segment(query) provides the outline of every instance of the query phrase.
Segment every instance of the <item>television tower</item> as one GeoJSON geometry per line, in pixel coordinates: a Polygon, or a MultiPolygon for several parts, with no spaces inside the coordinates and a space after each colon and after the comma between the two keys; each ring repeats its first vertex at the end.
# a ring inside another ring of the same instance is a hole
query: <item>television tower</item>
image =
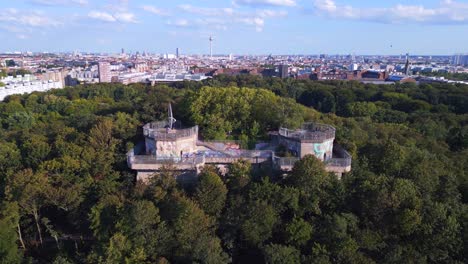
{"type": "Polygon", "coordinates": [[[212,59],[212,43],[214,39],[211,35],[209,38],[210,44],[210,59],[212,59]]]}

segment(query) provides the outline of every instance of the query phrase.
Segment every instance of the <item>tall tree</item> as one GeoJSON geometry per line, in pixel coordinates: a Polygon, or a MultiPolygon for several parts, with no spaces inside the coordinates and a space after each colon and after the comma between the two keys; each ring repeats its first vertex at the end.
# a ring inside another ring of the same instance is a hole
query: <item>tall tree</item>
{"type": "MultiPolygon", "coordinates": [[[[7,264],[21,263],[22,258],[22,254],[18,249],[17,242],[19,238],[18,228],[19,224],[19,208],[16,202],[11,203],[5,202],[0,205],[0,262],[7,264]]],[[[20,239],[23,249],[24,247],[24,242],[20,239]]]]}
{"type": "Polygon", "coordinates": [[[43,234],[41,224],[42,218],[40,212],[41,208],[47,204],[46,190],[50,188],[47,177],[41,173],[33,173],[32,170],[28,169],[19,172],[11,176],[8,183],[6,192],[8,201],[17,201],[20,209],[20,215],[23,217],[32,216],[35,223],[37,235],[41,244],[43,243],[43,234]]]}
{"type": "Polygon", "coordinates": [[[104,177],[110,174],[112,169],[113,164],[115,161],[115,152],[117,145],[120,142],[112,136],[112,132],[113,124],[111,120],[107,119],[103,119],[96,124],[90,131],[89,136],[89,142],[90,146],[94,151],[94,162],[93,173],[95,177],[99,178],[104,177]]]}
{"type": "Polygon", "coordinates": [[[194,197],[197,202],[202,210],[207,214],[214,217],[215,219],[219,217],[223,208],[224,208],[227,194],[227,189],[223,182],[217,173],[215,167],[205,167],[199,176],[197,185],[194,197]]]}

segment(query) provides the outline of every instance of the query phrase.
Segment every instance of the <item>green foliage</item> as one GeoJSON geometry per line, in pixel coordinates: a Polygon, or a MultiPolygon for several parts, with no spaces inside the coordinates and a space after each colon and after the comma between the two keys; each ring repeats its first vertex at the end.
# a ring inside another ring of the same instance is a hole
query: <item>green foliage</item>
{"type": "Polygon", "coordinates": [[[7,67],[14,67],[16,65],[14,60],[13,60],[9,59],[11,60],[6,60],[5,62],[7,67]]]}
{"type": "Polygon", "coordinates": [[[244,187],[248,185],[251,179],[251,165],[248,161],[244,160],[240,160],[236,162],[229,165],[229,172],[227,180],[227,183],[230,191],[241,191],[244,187]]]}
{"type": "Polygon", "coordinates": [[[313,229],[311,225],[307,222],[300,218],[294,218],[292,222],[286,225],[285,231],[286,235],[286,242],[295,246],[298,247],[305,245],[310,239],[312,236],[313,229]]]}
{"type": "MultiPolygon", "coordinates": [[[[8,73],[8,75],[16,77],[19,76],[23,76],[27,74],[31,74],[32,73],[28,70],[24,69],[16,69],[8,73]]],[[[7,63],[7,67],[12,67],[16,66],[16,64],[14,60],[7,60],[6,63],[7,63]]]]}
{"type": "Polygon", "coordinates": [[[36,136],[32,136],[27,139],[21,146],[22,148],[21,152],[28,166],[32,168],[37,168],[42,161],[46,160],[51,151],[51,146],[47,143],[47,138],[43,137],[36,136]]]}
{"type": "Polygon", "coordinates": [[[275,244],[271,244],[267,246],[266,247],[264,251],[265,257],[265,263],[272,264],[292,264],[301,263],[300,260],[300,251],[296,249],[293,247],[284,246],[275,244]]]}
{"type": "Polygon", "coordinates": [[[195,193],[195,199],[198,203],[201,209],[203,209],[205,213],[216,218],[220,216],[222,210],[225,206],[226,197],[227,193],[227,189],[225,185],[217,174],[215,168],[205,167],[199,176],[198,184],[195,193]]]}
{"type": "Polygon", "coordinates": [[[21,263],[22,255],[17,245],[18,236],[17,231],[17,227],[19,223],[19,209],[17,203],[12,203],[4,202],[0,207],[0,257],[1,263],[10,264],[17,263],[21,263]]]}
{"type": "Polygon", "coordinates": [[[109,195],[104,197],[95,205],[91,209],[89,214],[90,222],[91,222],[90,227],[93,232],[94,236],[98,239],[104,241],[110,238],[117,228],[115,228],[116,222],[115,220],[118,216],[119,212],[123,206],[122,202],[118,196],[109,195]]]}
{"type": "Polygon", "coordinates": [[[377,106],[374,103],[370,102],[353,102],[355,103],[351,103],[347,104],[347,112],[349,116],[362,117],[372,117],[378,110],[377,106]]]}
{"type": "Polygon", "coordinates": [[[4,121],[5,124],[8,129],[28,129],[32,128],[35,122],[33,115],[27,112],[15,112],[14,114],[10,116],[6,119],[4,121]]]}
{"type": "Polygon", "coordinates": [[[298,98],[298,102],[307,106],[312,107],[321,112],[327,113],[336,111],[336,104],[334,95],[330,92],[325,90],[317,89],[308,90],[301,94],[302,95],[298,98]]]}
{"type": "Polygon", "coordinates": [[[355,82],[322,82],[249,76],[218,76],[203,82],[188,82],[152,87],[141,85],[99,84],[10,97],[0,104],[0,259],[6,263],[32,262],[43,263],[373,263],[467,263],[468,141],[468,86],[447,84],[415,85],[401,84],[380,86],[355,82]],[[353,155],[353,169],[340,179],[325,171],[324,163],[308,155],[285,175],[253,167],[246,160],[231,164],[226,175],[220,176],[215,169],[205,168],[193,188],[178,185],[173,167],[167,166],[146,183],[134,183],[135,174],[127,168],[125,155],[130,146],[137,146],[142,139],[141,127],[145,122],[166,119],[168,102],[173,105],[177,119],[189,125],[197,122],[204,138],[241,139],[243,144],[250,147],[258,140],[266,140],[268,131],[284,126],[295,128],[309,119],[336,126],[336,141],[353,155]]]}
{"type": "Polygon", "coordinates": [[[289,99],[281,98],[266,90],[259,89],[239,88],[234,87],[224,88],[203,87],[188,98],[190,107],[190,118],[192,122],[197,124],[201,127],[203,135],[208,138],[215,139],[224,139],[230,134],[234,134],[239,135],[243,133],[251,135],[255,137],[261,131],[265,131],[276,129],[280,126],[297,127],[301,125],[305,117],[306,110],[289,99]]]}
{"type": "Polygon", "coordinates": [[[265,202],[261,201],[257,201],[247,206],[247,213],[246,218],[244,222],[241,227],[241,231],[246,241],[252,245],[257,246],[264,242],[266,240],[270,239],[273,234],[273,229],[278,220],[277,214],[273,207],[265,202]]]}
{"type": "Polygon", "coordinates": [[[440,72],[424,72],[423,75],[430,76],[445,77],[446,79],[453,80],[464,81],[468,81],[468,73],[463,73],[465,72],[460,73],[456,73],[440,72]]]}
{"type": "MultiPolygon", "coordinates": [[[[13,170],[18,169],[21,163],[21,155],[20,151],[15,143],[9,142],[1,142],[0,155],[0,173],[2,173],[6,176],[6,172],[13,170]]],[[[5,181],[6,180],[5,176],[3,176],[3,181],[5,181]]]]}
{"type": "Polygon", "coordinates": [[[116,148],[119,141],[112,136],[113,124],[111,120],[105,119],[98,123],[90,130],[89,137],[89,143],[90,147],[94,150],[94,168],[93,170],[95,177],[101,177],[110,173],[113,162],[114,164],[115,152],[116,148]]]}
{"type": "Polygon", "coordinates": [[[325,168],[322,162],[315,157],[316,156],[308,155],[302,159],[295,164],[291,177],[288,179],[288,183],[293,186],[302,190],[312,193],[320,188],[327,180],[328,175],[325,171],[325,168]]]}
{"type": "Polygon", "coordinates": [[[171,217],[167,219],[170,223],[171,228],[174,230],[174,257],[180,261],[195,261],[205,263],[222,263],[227,261],[227,257],[221,247],[221,241],[215,236],[212,228],[213,220],[208,216],[191,200],[177,193],[168,198],[172,208],[169,213],[171,217]]]}
{"type": "Polygon", "coordinates": [[[125,236],[119,233],[116,233],[110,240],[109,245],[106,250],[105,259],[104,263],[108,264],[115,263],[125,263],[129,256],[131,251],[131,245],[130,243],[125,236]]]}

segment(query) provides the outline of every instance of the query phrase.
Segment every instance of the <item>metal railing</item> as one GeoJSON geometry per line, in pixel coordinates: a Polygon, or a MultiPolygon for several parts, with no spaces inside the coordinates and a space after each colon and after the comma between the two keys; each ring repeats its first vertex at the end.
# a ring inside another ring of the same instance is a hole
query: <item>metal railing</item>
{"type": "Polygon", "coordinates": [[[322,132],[329,131],[336,131],[336,130],[333,126],[326,124],[317,123],[311,122],[307,122],[309,123],[305,123],[302,125],[302,129],[310,131],[324,131],[322,132]]]}
{"type": "Polygon", "coordinates": [[[240,144],[243,142],[239,140],[203,140],[203,142],[216,144],[220,143],[218,144],[240,144]]]}
{"type": "Polygon", "coordinates": [[[150,128],[146,126],[144,128],[144,135],[148,137],[152,138],[156,140],[161,140],[165,141],[172,140],[170,141],[175,140],[180,138],[189,137],[193,136],[198,134],[198,126],[191,127],[191,128],[184,129],[180,129],[158,128],[150,128]]]}
{"type": "Polygon", "coordinates": [[[226,147],[223,143],[208,141],[197,140],[196,144],[199,146],[203,146],[213,150],[222,151],[223,151],[227,148],[226,147]]]}
{"type": "Polygon", "coordinates": [[[160,129],[165,128],[170,124],[166,121],[158,121],[154,122],[148,123],[143,127],[146,129],[160,129]]]}
{"type": "Polygon", "coordinates": [[[253,150],[236,150],[231,152],[233,157],[240,158],[269,158],[273,157],[273,151],[267,150],[269,151],[253,150]]]}
{"type": "Polygon", "coordinates": [[[350,157],[348,158],[333,158],[328,160],[324,162],[326,166],[343,167],[347,167],[351,166],[351,159],[350,157]]]}
{"type": "Polygon", "coordinates": [[[186,158],[174,157],[168,158],[158,157],[151,155],[134,155],[132,151],[127,154],[127,161],[129,165],[134,164],[164,164],[171,165],[169,164],[180,165],[194,165],[204,164],[205,162],[205,157],[203,156],[198,156],[186,158]]]}
{"type": "Polygon", "coordinates": [[[234,163],[240,160],[246,160],[253,164],[257,164],[272,160],[270,158],[260,157],[245,158],[239,157],[206,157],[205,160],[206,163],[223,164],[227,164],[234,163]]]}
{"type": "MultiPolygon", "coordinates": [[[[351,165],[351,158],[333,158],[324,162],[325,166],[346,167],[352,166],[351,165]]],[[[294,166],[296,162],[300,160],[300,158],[294,157],[287,157],[283,158],[275,157],[275,162],[278,166],[283,167],[294,166]]]]}
{"type": "Polygon", "coordinates": [[[283,167],[293,167],[296,162],[300,160],[300,158],[294,157],[276,157],[275,156],[274,161],[278,166],[283,167]]]}
{"type": "Polygon", "coordinates": [[[336,157],[331,157],[333,158],[324,162],[328,166],[347,167],[350,167],[352,162],[352,156],[343,148],[339,145],[337,144],[335,145],[334,146],[334,156],[336,157]]]}
{"type": "Polygon", "coordinates": [[[295,130],[291,130],[286,128],[279,128],[279,135],[284,137],[302,140],[319,140],[321,141],[329,139],[335,138],[335,133],[336,129],[332,126],[324,124],[312,123],[307,123],[302,126],[302,129],[295,130]]]}

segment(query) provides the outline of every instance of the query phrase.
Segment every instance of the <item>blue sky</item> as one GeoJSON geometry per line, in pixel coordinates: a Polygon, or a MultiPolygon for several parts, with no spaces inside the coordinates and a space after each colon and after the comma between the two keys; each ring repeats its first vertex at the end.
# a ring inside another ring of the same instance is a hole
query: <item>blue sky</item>
{"type": "Polygon", "coordinates": [[[320,53],[337,54],[400,54],[408,52],[412,54],[448,54],[468,52],[468,1],[456,0],[389,0],[383,1],[357,0],[132,0],[0,0],[0,51],[81,51],[118,52],[122,48],[128,51],[144,51],[162,53],[174,53],[177,46],[182,53],[205,54],[209,51],[208,36],[214,35],[214,53],[253,54],[316,54],[320,53]]]}

